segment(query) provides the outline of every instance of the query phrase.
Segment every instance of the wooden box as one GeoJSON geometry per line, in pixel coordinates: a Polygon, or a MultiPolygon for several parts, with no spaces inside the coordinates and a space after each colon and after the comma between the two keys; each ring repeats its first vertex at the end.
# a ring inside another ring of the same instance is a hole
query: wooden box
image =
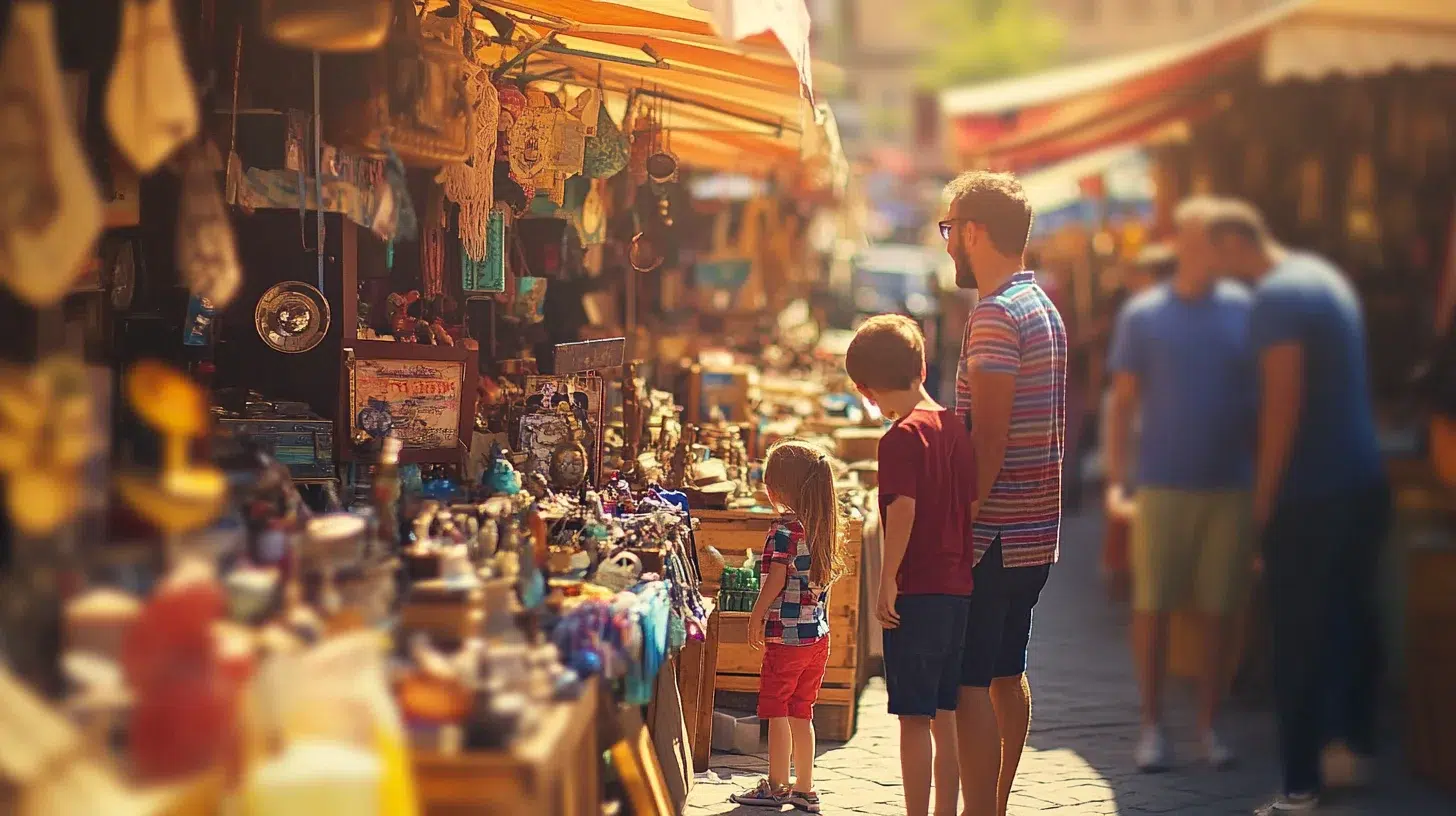
{"type": "Polygon", "coordinates": [[[1450,791],[1456,792],[1456,698],[1451,693],[1456,687],[1456,641],[1451,634],[1456,628],[1456,545],[1443,549],[1429,548],[1413,549],[1409,552],[1406,612],[1407,664],[1420,669],[1406,672],[1406,749],[1411,769],[1417,775],[1450,791]]]}
{"type": "Polygon", "coordinates": [[[423,816],[467,816],[471,814],[491,814],[495,816],[601,816],[600,755],[597,728],[599,705],[597,684],[589,683],[579,699],[550,706],[535,730],[504,751],[463,753],[456,755],[415,752],[414,765],[423,816]]]}
{"type": "MultiPolygon", "coordinates": [[[[861,610],[862,521],[855,520],[846,526],[846,568],[844,576],[831,588],[828,603],[830,634],[830,656],[815,715],[819,736],[825,739],[846,741],[854,731],[856,700],[865,678],[861,669],[865,647],[861,610]]],[[[696,536],[698,548],[714,547],[729,566],[741,566],[748,551],[761,552],[774,516],[742,511],[701,511],[695,514],[701,524],[696,536]]],[[[719,612],[716,691],[758,693],[762,654],[747,645],[748,612],[719,612]]],[[[721,572],[705,556],[703,577],[706,584],[718,584],[721,572]]]]}

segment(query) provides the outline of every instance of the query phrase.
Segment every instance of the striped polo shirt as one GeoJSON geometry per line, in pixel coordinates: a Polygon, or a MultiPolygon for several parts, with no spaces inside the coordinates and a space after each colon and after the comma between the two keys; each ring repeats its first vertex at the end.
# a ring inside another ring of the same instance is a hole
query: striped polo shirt
{"type": "Polygon", "coordinates": [[[1003,561],[1006,567],[1039,566],[1057,561],[1061,512],[1061,473],[1066,427],[1065,395],[1068,346],[1066,330],[1058,310],[1030,271],[1017,272],[1005,285],[981,298],[969,317],[957,375],[957,413],[964,417],[971,411],[970,367],[1015,375],[1015,392],[1004,463],[975,522],[974,533],[977,561],[1000,535],[1003,561]]]}

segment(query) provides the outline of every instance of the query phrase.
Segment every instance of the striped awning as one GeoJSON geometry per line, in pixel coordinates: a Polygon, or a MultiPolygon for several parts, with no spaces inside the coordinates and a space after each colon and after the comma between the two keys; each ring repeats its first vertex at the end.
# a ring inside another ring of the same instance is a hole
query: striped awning
{"type": "Polygon", "coordinates": [[[1044,165],[1122,142],[1146,140],[1175,123],[1192,121],[1213,112],[1228,101],[1220,92],[1234,78],[1246,77],[1272,83],[1293,79],[1317,79],[1332,75],[1373,76],[1398,69],[1456,66],[1456,0],[1290,0],[1199,39],[1026,77],[947,91],[941,97],[942,113],[950,119],[953,146],[962,163],[1016,169],[1044,165]]]}

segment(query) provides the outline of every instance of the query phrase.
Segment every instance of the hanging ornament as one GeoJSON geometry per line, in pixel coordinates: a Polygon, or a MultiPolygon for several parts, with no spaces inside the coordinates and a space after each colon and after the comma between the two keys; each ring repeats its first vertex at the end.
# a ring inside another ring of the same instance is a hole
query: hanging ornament
{"type": "Polygon", "coordinates": [[[315,286],[299,281],[286,281],[273,286],[259,300],[255,307],[255,328],[260,338],[273,350],[285,353],[299,353],[311,350],[319,345],[327,334],[331,321],[331,310],[327,299],[315,286]]]}
{"type": "Polygon", "coordinates": [[[402,161],[389,144],[387,136],[383,139],[386,156],[384,167],[384,184],[381,189],[379,205],[371,222],[371,229],[381,240],[390,241],[399,240],[410,241],[418,237],[418,222],[416,212],[408,190],[405,169],[402,161]]]}
{"type": "Polygon", "coordinates": [[[183,185],[177,230],[177,262],[182,279],[192,293],[211,302],[219,310],[225,308],[237,292],[241,281],[241,274],[233,232],[217,184],[215,175],[202,145],[192,145],[185,149],[183,159],[183,185]]]}
{"type": "Polygon", "coordinates": [[[595,135],[589,135],[584,146],[583,174],[595,179],[606,179],[615,175],[627,166],[630,149],[628,141],[606,110],[602,110],[598,115],[595,135]]]}
{"type": "Polygon", "coordinates": [[[185,61],[182,44],[175,27],[172,0],[125,0],[123,4],[120,43],[105,100],[106,119],[116,147],[143,175],[154,171],[167,157],[198,133],[199,117],[195,91],[185,61]]]}
{"type": "Polygon", "coordinates": [[[494,203],[494,179],[501,110],[498,91],[490,81],[488,71],[471,66],[474,70],[467,83],[472,104],[475,132],[473,155],[468,162],[445,166],[439,176],[446,197],[459,205],[458,232],[466,257],[478,261],[485,258],[487,222],[494,203]]]}
{"type": "Polygon", "coordinates": [[[524,184],[536,185],[549,171],[555,147],[553,141],[554,109],[545,95],[541,94],[516,116],[510,131],[509,159],[512,175],[524,184]]]}
{"type": "Polygon", "coordinates": [[[603,244],[606,239],[606,180],[595,178],[590,181],[590,186],[582,207],[581,228],[583,243],[588,246],[603,244]]]}
{"type": "Polygon", "coordinates": [[[478,260],[471,259],[462,246],[462,289],[466,294],[495,293],[505,292],[505,213],[497,207],[488,214],[487,221],[485,258],[478,260]]]}
{"type": "Polygon", "coordinates": [[[102,226],[102,203],[64,102],[55,44],[53,9],[51,3],[22,0],[11,7],[8,29],[0,54],[0,191],[0,277],[22,301],[39,308],[59,302],[83,271],[102,226]]]}
{"type": "Polygon", "coordinates": [[[428,297],[441,295],[444,291],[444,227],[435,224],[421,228],[421,273],[423,293],[428,297]]]}

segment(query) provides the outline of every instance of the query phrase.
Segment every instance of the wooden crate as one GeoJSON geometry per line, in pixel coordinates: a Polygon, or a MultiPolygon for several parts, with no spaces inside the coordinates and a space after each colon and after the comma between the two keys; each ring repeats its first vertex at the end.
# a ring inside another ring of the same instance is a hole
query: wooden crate
{"type": "Polygon", "coordinates": [[[543,813],[564,816],[601,816],[600,761],[597,728],[599,690],[596,683],[588,683],[579,700],[550,706],[534,731],[504,751],[462,753],[457,756],[415,751],[413,759],[423,816],[466,816],[470,814],[491,814],[495,816],[539,816],[543,813]]]}
{"type": "Polygon", "coordinates": [[[1456,642],[1450,634],[1456,627],[1456,546],[1442,549],[1412,548],[1408,555],[1406,614],[1407,664],[1420,669],[1406,672],[1406,750],[1411,769],[1417,775],[1450,791],[1456,791],[1456,701],[1451,692],[1456,686],[1456,642]]]}
{"type": "MultiPolygon", "coordinates": [[[[855,520],[846,526],[846,574],[831,588],[828,603],[830,647],[828,666],[816,710],[816,726],[823,739],[846,741],[853,732],[858,693],[866,679],[860,670],[866,643],[861,628],[861,601],[862,521],[855,520]]],[[[716,548],[728,566],[741,566],[749,550],[761,553],[773,516],[743,511],[701,511],[695,514],[701,523],[696,538],[699,549],[716,548]]],[[[747,646],[748,612],[720,612],[715,689],[720,692],[758,693],[762,654],[747,646]]],[[[710,558],[702,558],[705,584],[719,584],[721,573],[710,558]]]]}

